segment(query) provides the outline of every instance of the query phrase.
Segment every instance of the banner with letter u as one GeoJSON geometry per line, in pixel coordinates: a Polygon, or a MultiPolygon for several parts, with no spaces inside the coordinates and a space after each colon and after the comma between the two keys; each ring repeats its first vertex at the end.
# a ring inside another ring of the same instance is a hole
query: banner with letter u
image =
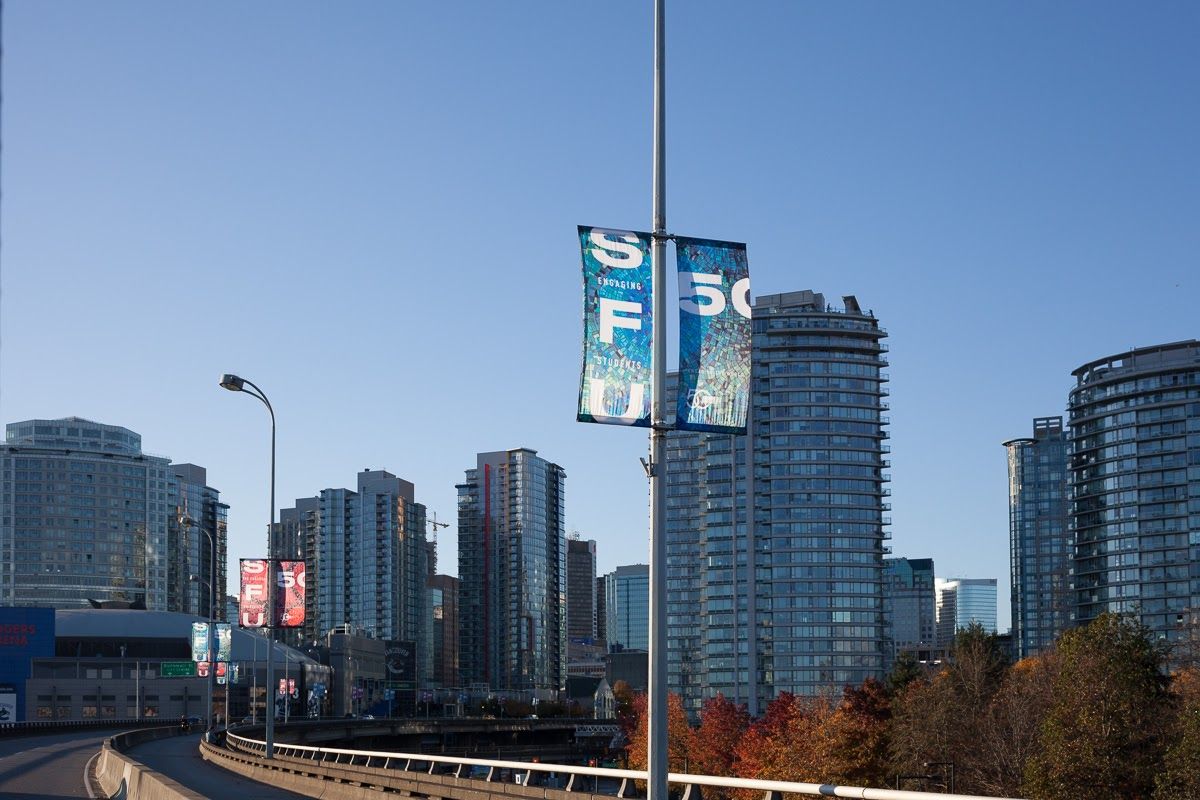
{"type": "Polygon", "coordinates": [[[645,427],[650,426],[653,325],[651,299],[651,236],[647,233],[578,226],[582,256],[584,344],[577,417],[578,421],[645,427]]]}
{"type": "Polygon", "coordinates": [[[676,236],[680,312],[679,377],[675,429],[722,433],[745,433],[750,398],[751,358],[751,315],[746,244],[676,236]]]}

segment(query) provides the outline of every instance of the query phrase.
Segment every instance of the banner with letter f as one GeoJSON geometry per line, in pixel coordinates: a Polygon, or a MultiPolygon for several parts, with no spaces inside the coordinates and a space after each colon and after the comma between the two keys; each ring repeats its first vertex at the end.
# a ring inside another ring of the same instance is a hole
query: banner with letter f
{"type": "Polygon", "coordinates": [[[651,424],[652,329],[650,235],[646,233],[578,226],[582,257],[584,342],[577,420],[587,422],[647,427],[651,424]]]}

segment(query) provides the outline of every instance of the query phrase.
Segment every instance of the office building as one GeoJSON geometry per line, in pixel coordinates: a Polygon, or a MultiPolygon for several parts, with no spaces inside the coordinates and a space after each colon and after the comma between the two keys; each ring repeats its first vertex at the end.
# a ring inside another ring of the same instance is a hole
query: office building
{"type": "Polygon", "coordinates": [[[562,467],[538,456],[535,450],[521,448],[478,454],[475,467],[466,470],[464,483],[458,485],[460,670],[464,684],[481,684],[502,692],[560,688],[565,685],[567,652],[566,583],[567,542],[564,525],[565,473],[562,467]]]}
{"type": "Polygon", "coordinates": [[[617,566],[615,571],[606,575],[606,597],[605,601],[607,641],[610,650],[649,650],[649,566],[644,564],[617,566]]]}
{"type": "Polygon", "coordinates": [[[952,579],[935,579],[934,586],[937,598],[937,638],[939,648],[950,648],[957,632],[977,623],[988,633],[997,633],[997,580],[993,578],[956,578],[952,579]]]}
{"type": "MultiPolygon", "coordinates": [[[[844,297],[844,308],[833,308],[819,292],[803,291],[759,297],[753,307],[752,392],[748,436],[672,432],[667,444],[668,682],[694,716],[704,699],[719,692],[757,714],[778,693],[818,694],[883,675],[882,581],[888,482],[885,333],[872,312],[862,310],[854,296],[844,297]]],[[[676,377],[668,378],[669,396],[675,392],[676,377]]]]}
{"type": "Polygon", "coordinates": [[[890,671],[897,657],[903,653],[911,653],[919,662],[937,661],[935,579],[933,559],[884,558],[883,614],[885,623],[885,671],[890,671]]]}
{"type": "Polygon", "coordinates": [[[447,687],[456,687],[461,685],[459,674],[458,651],[458,598],[460,587],[458,578],[447,575],[436,575],[429,579],[430,605],[432,619],[431,628],[433,662],[432,667],[431,682],[434,686],[447,687]]]}
{"type": "Polygon", "coordinates": [[[1013,645],[1017,659],[1035,655],[1049,649],[1072,622],[1071,568],[1073,551],[1068,521],[1067,472],[1067,439],[1062,417],[1043,417],[1033,419],[1033,436],[1005,441],[1008,459],[1011,612],[1013,645]]]}
{"type": "Polygon", "coordinates": [[[289,635],[307,641],[321,640],[333,629],[352,632],[376,639],[409,642],[415,647],[418,679],[426,680],[432,667],[427,584],[426,509],[415,500],[413,484],[383,470],[364,470],[357,474],[356,489],[326,488],[315,497],[298,499],[294,508],[283,509],[272,533],[272,548],[277,558],[304,560],[306,576],[306,611],[304,628],[289,635]]]}
{"type": "Polygon", "coordinates": [[[581,540],[576,535],[567,541],[567,624],[569,641],[583,640],[594,642],[597,635],[597,627],[595,598],[596,562],[596,542],[592,540],[581,540]]]}
{"type": "Polygon", "coordinates": [[[2,475],[0,486],[0,547],[5,567],[0,570],[0,605],[66,608],[89,606],[89,601],[124,603],[159,611],[186,611],[207,616],[215,593],[217,619],[223,615],[227,507],[220,502],[218,491],[207,485],[205,469],[191,464],[171,465],[169,458],[143,454],[140,435],[126,428],[73,417],[49,420],[29,420],[6,425],[6,441],[0,448],[2,475]],[[189,529],[178,524],[183,512],[197,523],[189,529]],[[216,587],[211,587],[214,548],[216,552],[216,587]],[[215,537],[212,543],[198,527],[215,537]]]}
{"type": "Polygon", "coordinates": [[[607,632],[606,587],[606,580],[605,576],[598,576],[596,579],[594,592],[595,600],[597,627],[597,643],[607,649],[607,632]]]}
{"type": "Polygon", "coordinates": [[[1071,527],[1074,539],[1074,581],[1076,624],[1086,624],[1104,612],[1136,614],[1155,636],[1171,643],[1189,635],[1190,618],[1200,606],[1200,566],[1196,547],[1200,540],[1200,341],[1191,340],[1131,350],[1084,364],[1072,373],[1077,382],[1069,394],[1071,527]]]}
{"type": "Polygon", "coordinates": [[[224,600],[227,588],[227,506],[220,502],[218,491],[207,485],[206,469],[193,464],[172,464],[167,484],[168,506],[168,609],[209,618],[211,609],[213,619],[226,620],[224,600]]]}

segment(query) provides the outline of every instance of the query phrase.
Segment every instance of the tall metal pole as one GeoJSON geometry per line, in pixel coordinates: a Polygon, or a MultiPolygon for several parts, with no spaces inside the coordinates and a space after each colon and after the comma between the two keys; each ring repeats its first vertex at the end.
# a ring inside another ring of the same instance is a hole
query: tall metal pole
{"type": "Polygon", "coordinates": [[[650,437],[650,500],[651,512],[650,549],[649,670],[648,771],[647,800],[668,800],[668,769],[665,588],[666,554],[665,530],[666,492],[666,444],[667,430],[665,386],[666,366],[666,278],[665,151],[665,0],[655,0],[654,35],[653,187],[652,296],[654,334],[652,362],[652,429],[650,437]]]}
{"type": "Polygon", "coordinates": [[[276,422],[273,408],[263,391],[252,382],[229,373],[221,376],[220,386],[228,390],[244,392],[260,400],[267,407],[271,420],[271,448],[270,503],[267,549],[267,563],[268,567],[267,594],[268,624],[265,626],[268,634],[267,643],[266,694],[268,705],[266,716],[264,758],[273,759],[274,739],[275,703],[273,636],[271,635],[274,619],[276,585],[277,581],[272,554],[272,534],[275,516],[276,436],[276,422]],[[248,385],[253,391],[246,389],[248,385]]]}
{"type": "Polygon", "coordinates": [[[213,728],[213,713],[214,687],[217,659],[217,654],[215,630],[215,578],[216,556],[215,537],[201,526],[196,526],[209,537],[210,547],[209,617],[208,629],[209,647],[209,667],[207,728],[205,737],[207,741],[213,728]]]}

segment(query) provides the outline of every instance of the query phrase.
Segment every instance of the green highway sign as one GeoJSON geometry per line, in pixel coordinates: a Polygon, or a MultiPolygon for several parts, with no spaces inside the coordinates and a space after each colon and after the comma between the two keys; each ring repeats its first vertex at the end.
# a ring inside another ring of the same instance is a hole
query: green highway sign
{"type": "Polygon", "coordinates": [[[197,673],[196,668],[196,663],[192,661],[165,661],[160,664],[160,677],[195,677],[197,673]]]}

